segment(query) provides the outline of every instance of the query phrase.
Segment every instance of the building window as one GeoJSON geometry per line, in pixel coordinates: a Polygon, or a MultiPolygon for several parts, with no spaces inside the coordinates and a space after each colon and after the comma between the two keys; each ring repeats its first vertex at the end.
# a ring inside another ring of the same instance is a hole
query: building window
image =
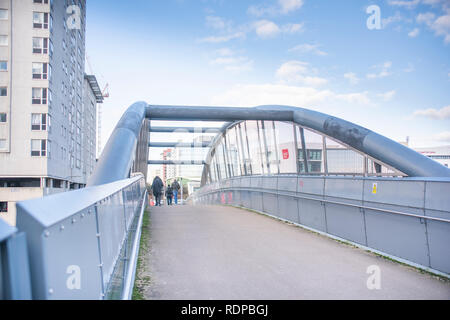
{"type": "Polygon", "coordinates": [[[48,0],[33,0],[33,3],[44,4],[48,4],[48,0]]]}
{"type": "Polygon", "coordinates": [[[7,71],[8,69],[8,65],[7,61],[0,61],[0,71],[7,71]]]}
{"type": "Polygon", "coordinates": [[[50,116],[46,114],[32,114],[31,129],[37,131],[45,131],[50,128],[50,116]]]}
{"type": "Polygon", "coordinates": [[[34,157],[41,157],[39,156],[45,157],[47,153],[47,141],[45,140],[33,140],[35,139],[31,140],[31,156],[34,157]]]}
{"type": "Polygon", "coordinates": [[[0,96],[7,96],[7,87],[0,87],[0,96]]]}
{"type": "Polygon", "coordinates": [[[7,20],[8,18],[8,10],[6,9],[0,9],[0,20],[7,20]]]}
{"type": "Polygon", "coordinates": [[[7,149],[7,140],[5,139],[0,139],[0,150],[4,151],[5,150],[7,149]]]}
{"type": "Polygon", "coordinates": [[[5,113],[0,113],[0,123],[6,123],[7,121],[7,114],[5,113]]]}
{"type": "Polygon", "coordinates": [[[33,12],[33,28],[44,29],[48,29],[49,27],[49,13],[35,12],[33,12]]]}
{"type": "Polygon", "coordinates": [[[438,155],[434,156],[428,156],[429,158],[433,159],[437,160],[435,159],[443,160],[450,159],[450,156],[442,155],[438,155]]]}
{"type": "Polygon", "coordinates": [[[49,40],[49,56],[52,57],[53,55],[53,46],[52,41],[49,40]]]}
{"type": "Polygon", "coordinates": [[[0,202],[0,213],[7,213],[8,211],[8,202],[0,202]]]}
{"type": "Polygon", "coordinates": [[[33,63],[32,66],[33,79],[41,79],[45,80],[50,79],[51,70],[51,66],[47,63],[33,63]]]}
{"type": "Polygon", "coordinates": [[[48,140],[47,143],[47,154],[48,158],[51,158],[51,148],[52,150],[51,145],[52,145],[50,140],[48,140]]]}
{"type": "Polygon", "coordinates": [[[6,35],[0,35],[0,46],[8,46],[8,36],[6,35]]]}
{"type": "Polygon", "coordinates": [[[33,53],[38,54],[48,54],[49,52],[49,40],[48,38],[44,38],[34,37],[33,40],[33,53]]]}
{"type": "Polygon", "coordinates": [[[48,92],[47,88],[32,88],[32,104],[47,104],[48,98],[47,94],[48,92]]]}

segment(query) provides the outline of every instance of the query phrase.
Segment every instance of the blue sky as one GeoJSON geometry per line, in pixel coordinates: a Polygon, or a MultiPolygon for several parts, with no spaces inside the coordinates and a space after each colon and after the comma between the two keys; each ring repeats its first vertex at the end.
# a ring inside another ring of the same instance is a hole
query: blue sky
{"type": "Polygon", "coordinates": [[[152,104],[239,106],[249,107],[264,104],[281,104],[303,107],[331,114],[359,124],[398,141],[404,141],[408,135],[414,148],[450,144],[450,0],[387,0],[383,1],[347,0],[269,0],[265,1],[235,0],[134,0],[126,1],[88,0],[87,27],[87,53],[95,75],[103,86],[108,81],[110,88],[110,97],[104,103],[103,144],[123,112],[135,101],[146,101],[152,104]],[[367,23],[370,14],[365,11],[371,4],[380,7],[381,29],[368,30],[367,23]]]}

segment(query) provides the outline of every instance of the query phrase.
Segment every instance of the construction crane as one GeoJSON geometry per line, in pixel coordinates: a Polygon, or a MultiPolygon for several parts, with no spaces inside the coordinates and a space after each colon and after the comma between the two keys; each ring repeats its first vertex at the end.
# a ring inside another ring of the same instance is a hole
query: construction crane
{"type": "MultiPolygon", "coordinates": [[[[97,108],[97,156],[100,156],[102,149],[102,105],[98,103],[97,108]]],[[[102,95],[104,98],[108,98],[110,96],[109,91],[109,83],[106,83],[106,84],[102,91],[102,95]]],[[[92,65],[91,65],[89,56],[88,55],[86,51],[86,60],[89,70],[92,75],[96,75],[93,71],[92,65]]],[[[104,78],[101,74],[100,76],[104,81],[104,78]]]]}

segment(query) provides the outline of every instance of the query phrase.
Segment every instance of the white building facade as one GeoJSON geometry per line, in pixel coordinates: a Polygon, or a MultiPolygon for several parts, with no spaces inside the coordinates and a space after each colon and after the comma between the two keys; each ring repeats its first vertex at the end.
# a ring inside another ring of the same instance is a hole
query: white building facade
{"type": "Polygon", "coordinates": [[[15,202],[78,188],[84,186],[94,167],[96,147],[96,103],[102,99],[96,84],[85,76],[85,54],[86,0],[0,0],[0,198],[0,217],[15,225],[15,202]]]}
{"type": "Polygon", "coordinates": [[[415,148],[416,151],[438,162],[447,167],[450,167],[450,145],[445,146],[432,147],[424,148],[415,148]]]}

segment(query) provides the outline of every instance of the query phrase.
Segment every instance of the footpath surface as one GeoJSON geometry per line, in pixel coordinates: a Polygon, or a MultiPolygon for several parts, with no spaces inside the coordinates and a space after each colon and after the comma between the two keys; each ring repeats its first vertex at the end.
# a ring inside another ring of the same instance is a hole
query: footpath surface
{"type": "Polygon", "coordinates": [[[150,223],[149,251],[145,258],[150,280],[144,294],[145,299],[223,299],[227,300],[270,299],[450,299],[450,282],[418,271],[414,269],[303,229],[259,214],[235,208],[218,206],[164,206],[151,208],[150,223]]]}

